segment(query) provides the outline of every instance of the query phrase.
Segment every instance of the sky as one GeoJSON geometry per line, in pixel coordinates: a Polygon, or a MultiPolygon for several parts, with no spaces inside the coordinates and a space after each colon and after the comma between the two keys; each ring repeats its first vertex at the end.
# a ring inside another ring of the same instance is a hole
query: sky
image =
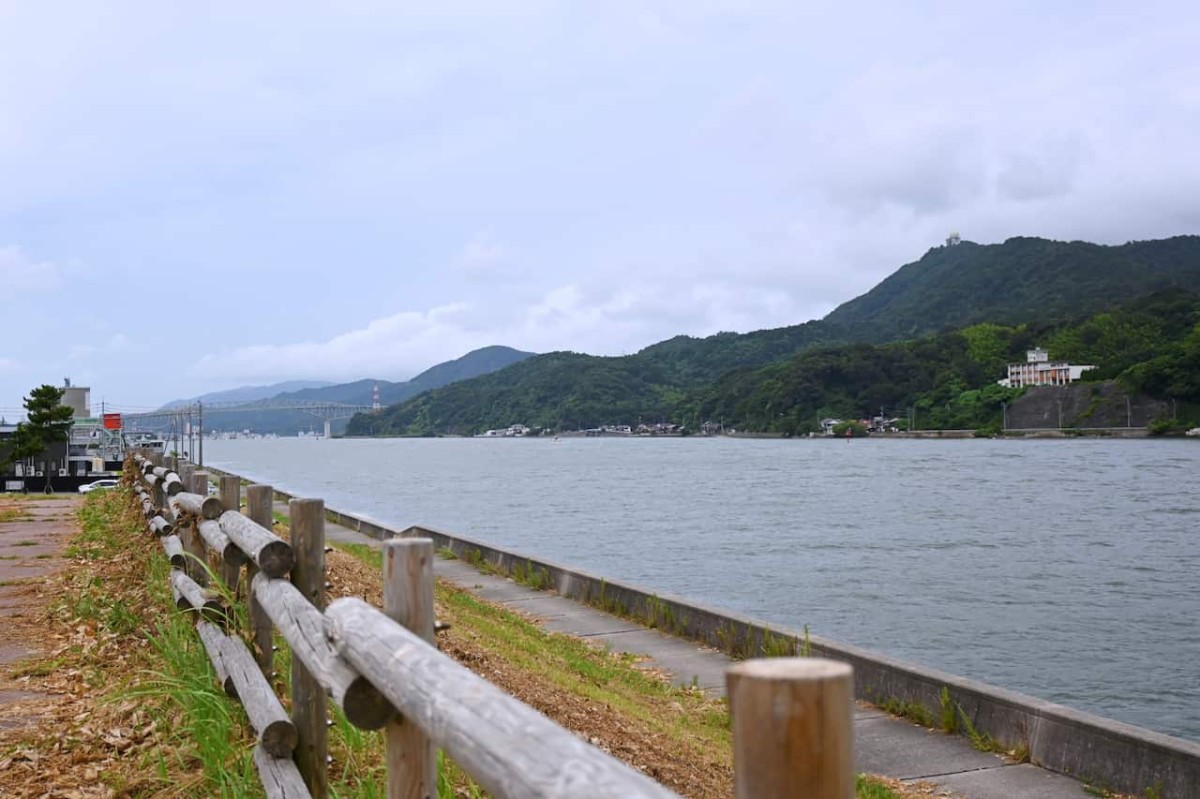
{"type": "Polygon", "coordinates": [[[409,2],[102,3],[0,0],[0,377],[0,415],[18,413],[23,395],[41,383],[89,385],[94,403],[132,411],[211,391],[292,379],[402,379],[486,344],[619,355],[670,337],[783,326],[821,317],[956,232],[985,244],[1020,235],[1113,243],[1200,232],[1200,11],[1195,3],[946,3],[658,2],[409,2]]]}

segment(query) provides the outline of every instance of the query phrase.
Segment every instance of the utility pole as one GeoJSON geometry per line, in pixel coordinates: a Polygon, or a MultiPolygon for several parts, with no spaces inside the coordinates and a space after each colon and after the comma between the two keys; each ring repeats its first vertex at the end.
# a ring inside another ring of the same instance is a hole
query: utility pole
{"type": "Polygon", "coordinates": [[[202,402],[198,402],[198,410],[199,436],[198,463],[201,468],[204,464],[203,455],[203,449],[204,431],[203,424],[203,406],[202,402]]]}
{"type": "Polygon", "coordinates": [[[1125,400],[1127,412],[1127,428],[1132,428],[1131,417],[1131,404],[1130,397],[1126,394],[1125,400]]]}

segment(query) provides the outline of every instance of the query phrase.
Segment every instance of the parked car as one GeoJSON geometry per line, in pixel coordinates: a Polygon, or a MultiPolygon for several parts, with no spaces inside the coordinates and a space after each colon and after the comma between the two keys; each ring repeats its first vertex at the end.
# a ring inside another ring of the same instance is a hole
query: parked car
{"type": "Polygon", "coordinates": [[[117,487],[119,483],[119,479],[101,479],[90,483],[79,486],[78,493],[88,493],[94,490],[101,489],[107,489],[117,487]]]}

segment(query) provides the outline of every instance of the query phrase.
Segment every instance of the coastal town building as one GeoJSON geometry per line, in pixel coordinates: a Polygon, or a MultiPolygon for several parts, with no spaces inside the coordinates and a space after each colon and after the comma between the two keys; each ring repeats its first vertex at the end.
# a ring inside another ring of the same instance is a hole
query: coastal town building
{"type": "Polygon", "coordinates": [[[1064,386],[1079,379],[1085,371],[1095,369],[1096,365],[1075,365],[1062,361],[1051,361],[1048,353],[1044,348],[1037,347],[1027,351],[1027,361],[1009,364],[1007,377],[996,382],[1003,386],[1014,388],[1034,386],[1064,386]]]}

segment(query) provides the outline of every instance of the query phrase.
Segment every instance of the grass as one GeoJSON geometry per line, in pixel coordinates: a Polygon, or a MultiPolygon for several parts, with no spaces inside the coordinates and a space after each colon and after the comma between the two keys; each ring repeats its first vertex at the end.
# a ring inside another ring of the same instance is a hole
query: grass
{"type": "Polygon", "coordinates": [[[1082,787],[1083,793],[1103,799],[1147,799],[1162,799],[1162,783],[1147,787],[1138,794],[1134,795],[1118,793],[1106,785],[1088,782],[1084,782],[1082,787]]]}
{"type": "Polygon", "coordinates": [[[947,686],[943,686],[940,695],[940,727],[942,731],[951,734],[956,733],[958,728],[957,719],[955,712],[955,706],[952,702],[949,690],[947,686]]]}
{"type": "MultiPolygon", "coordinates": [[[[450,623],[454,631],[466,637],[485,642],[489,653],[525,674],[601,706],[606,706],[649,727],[683,749],[717,750],[729,754],[731,742],[725,707],[687,689],[674,687],[656,676],[635,667],[631,656],[614,656],[578,638],[547,632],[522,616],[482,600],[464,590],[438,580],[436,594],[441,620],[450,623]],[[662,712],[673,703],[689,712],[662,712]]],[[[362,560],[373,569],[381,569],[381,553],[367,546],[339,544],[335,546],[362,560]]]]}
{"type": "Polygon", "coordinates": [[[35,517],[32,514],[22,508],[16,507],[10,507],[8,508],[0,508],[0,523],[7,523],[32,519],[35,517]]]}
{"type": "Polygon", "coordinates": [[[978,731],[969,717],[959,704],[958,712],[967,736],[973,747],[979,751],[1002,753],[1006,751],[998,741],[988,733],[978,731]]]}
{"type": "MultiPolygon", "coordinates": [[[[152,619],[146,620],[114,584],[96,577],[78,579],[62,603],[73,618],[93,621],[114,635],[142,638],[149,643],[129,680],[120,685],[98,686],[105,702],[137,701],[165,736],[161,744],[139,754],[134,769],[140,777],[177,796],[257,797],[263,795],[251,757],[253,741],[241,707],[216,690],[215,675],[194,627],[192,615],[174,612],[169,582],[170,565],[156,549],[144,546],[144,520],[131,509],[129,496],[123,492],[92,492],[80,512],[81,531],[68,546],[73,556],[91,560],[130,559],[145,585],[123,587],[136,593],[143,591],[152,619]]],[[[120,792],[120,774],[106,775],[110,787],[120,792]]]]}
{"type": "MultiPolygon", "coordinates": [[[[72,574],[71,589],[63,595],[62,610],[72,618],[93,622],[107,633],[145,642],[138,650],[136,668],[106,672],[99,663],[81,667],[82,680],[107,702],[135,701],[154,721],[160,738],[156,745],[129,756],[128,769],[102,777],[116,794],[124,792],[131,776],[139,782],[137,795],[163,793],[183,797],[262,797],[253,763],[251,729],[239,704],[221,692],[189,614],[174,612],[168,580],[169,564],[157,549],[144,546],[145,524],[124,491],[90,495],[80,512],[82,531],[69,543],[70,555],[86,562],[125,564],[124,580],[102,579],[85,564],[72,574]]],[[[694,691],[677,688],[635,666],[633,656],[616,656],[573,637],[548,633],[518,614],[481,600],[466,591],[439,582],[436,589],[439,607],[456,631],[484,646],[487,656],[647,728],[691,760],[730,759],[731,742],[727,707],[694,691]]],[[[329,730],[331,796],[364,799],[384,796],[382,735],[353,728],[331,702],[332,725],[329,730]]],[[[482,797],[481,791],[451,762],[439,756],[439,797],[482,797]]],[[[856,794],[859,799],[898,799],[899,795],[877,779],[859,775],[856,794]]],[[[276,681],[286,706],[291,654],[285,642],[277,638],[276,681]]],[[[45,674],[77,666],[74,652],[25,667],[25,675],[45,674]]],[[[376,570],[381,570],[381,552],[364,545],[338,545],[376,570]]],[[[245,625],[244,606],[236,606],[240,627],[245,625]]]]}
{"type": "Polygon", "coordinates": [[[4,501],[17,503],[26,502],[61,501],[68,501],[73,499],[78,495],[73,493],[62,493],[46,494],[41,491],[35,491],[31,492],[3,492],[0,496],[4,501]]]}
{"type": "Polygon", "coordinates": [[[885,783],[868,775],[859,774],[856,778],[856,799],[902,799],[901,795],[897,793],[885,783]]]}
{"type": "Polygon", "coordinates": [[[793,657],[799,655],[800,647],[796,639],[785,635],[775,635],[768,627],[764,632],[761,648],[763,657],[793,657]]]}
{"type": "Polygon", "coordinates": [[[554,582],[547,569],[535,566],[527,559],[523,564],[519,561],[514,565],[509,575],[517,583],[538,591],[546,590],[555,587],[554,582]]]}
{"type": "MultiPolygon", "coordinates": [[[[441,611],[459,634],[485,642],[490,654],[497,655],[509,665],[602,706],[612,707],[623,716],[639,721],[670,740],[680,751],[701,751],[720,756],[729,754],[732,743],[726,705],[705,699],[697,690],[675,687],[636,667],[632,656],[616,656],[574,637],[546,632],[523,616],[481,600],[469,592],[438,580],[435,594],[441,611]],[[674,702],[683,706],[684,713],[663,713],[664,706],[674,702]]],[[[900,795],[874,776],[857,776],[856,799],[900,799],[900,795]]],[[[356,557],[375,570],[383,569],[380,551],[361,544],[335,544],[337,548],[356,557]]],[[[469,550],[466,560],[483,559],[469,550]]],[[[808,649],[806,631],[804,649],[808,649]]]]}
{"type": "Polygon", "coordinates": [[[948,686],[943,686],[939,696],[939,712],[936,726],[933,714],[921,704],[892,697],[874,702],[878,707],[888,713],[905,719],[924,727],[935,728],[947,734],[957,734],[961,728],[975,750],[1005,755],[1017,763],[1029,762],[1030,754],[1027,742],[1023,741],[1010,750],[988,733],[979,731],[960,704],[954,703],[948,686]]]}
{"type": "Polygon", "coordinates": [[[934,727],[932,714],[921,704],[914,702],[910,702],[893,697],[890,697],[876,704],[887,713],[906,719],[923,727],[934,727]]]}

